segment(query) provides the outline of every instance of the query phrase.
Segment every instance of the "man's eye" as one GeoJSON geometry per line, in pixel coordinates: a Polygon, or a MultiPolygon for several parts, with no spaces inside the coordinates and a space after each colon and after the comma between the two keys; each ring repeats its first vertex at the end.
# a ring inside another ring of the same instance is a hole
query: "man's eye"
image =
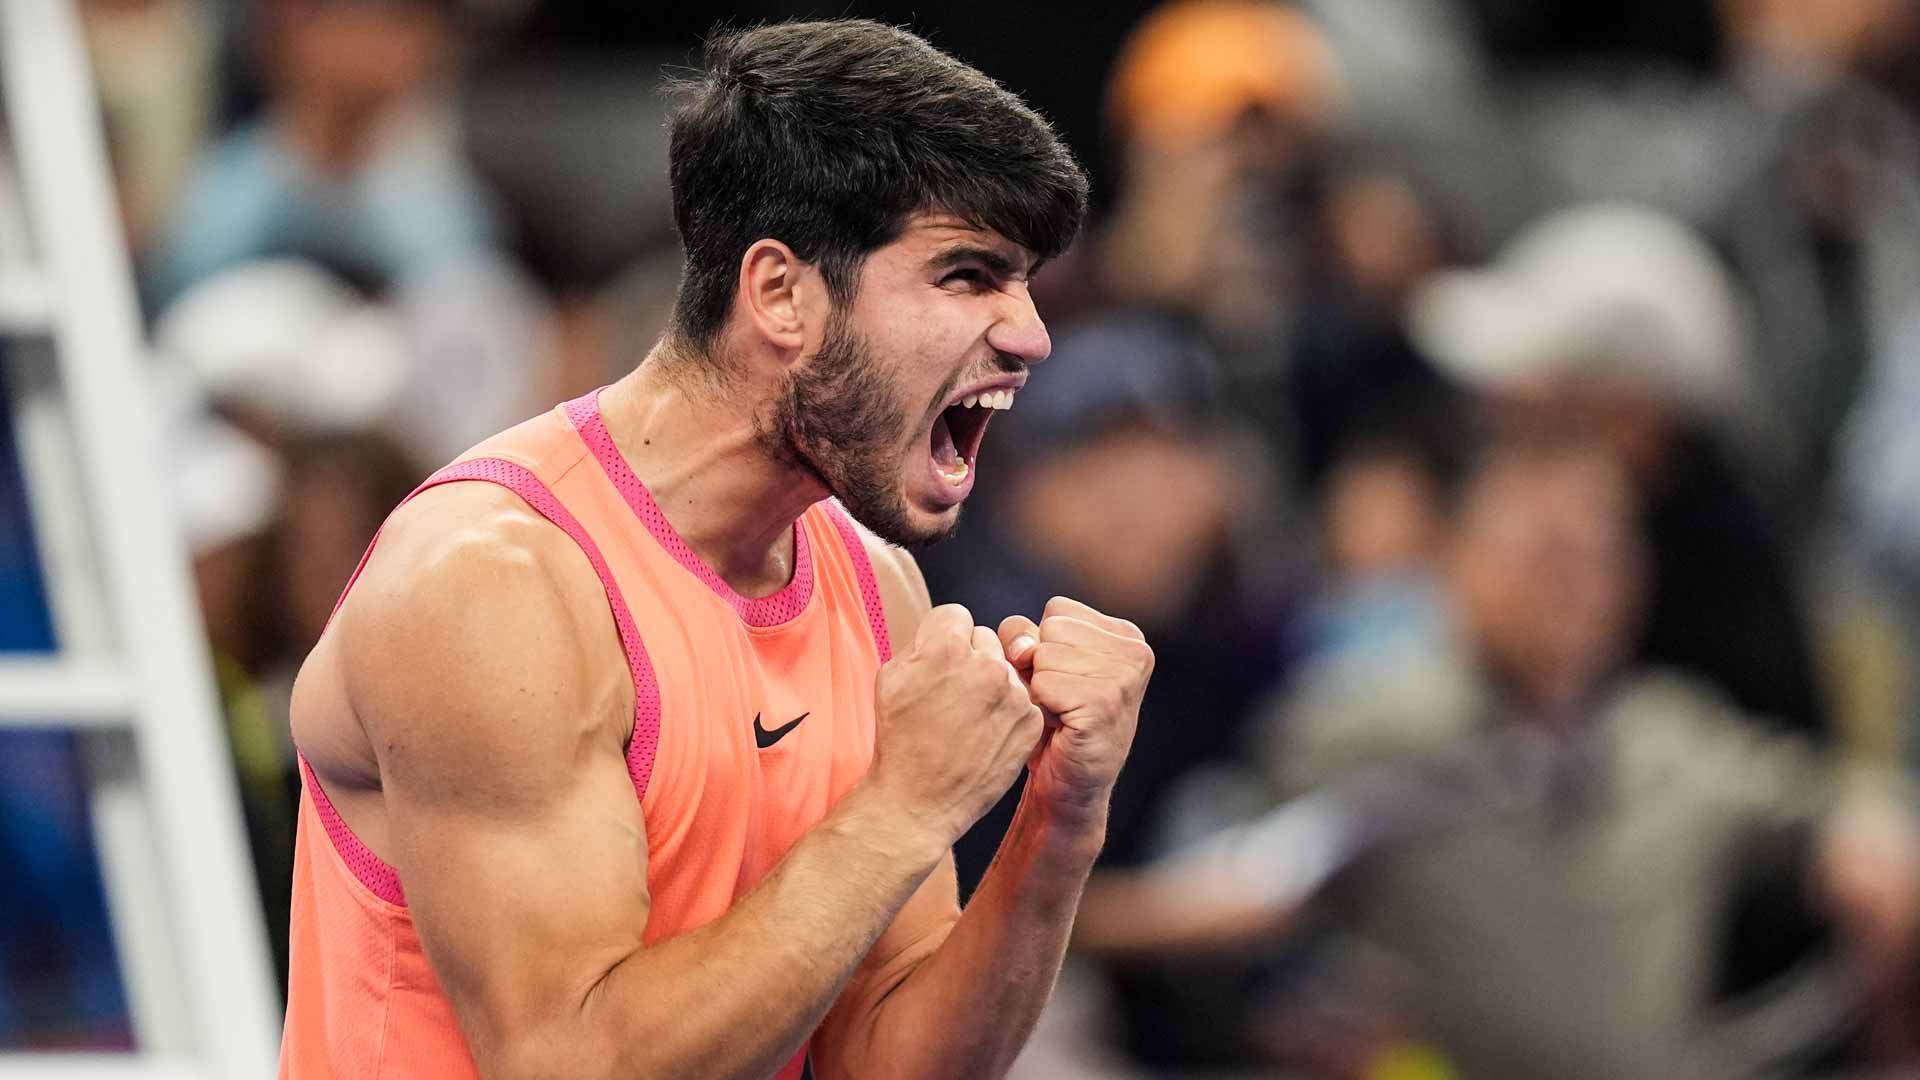
{"type": "Polygon", "coordinates": [[[953,271],[942,279],[942,285],[948,285],[958,282],[978,286],[989,284],[987,276],[984,272],[976,268],[967,268],[953,271]]]}

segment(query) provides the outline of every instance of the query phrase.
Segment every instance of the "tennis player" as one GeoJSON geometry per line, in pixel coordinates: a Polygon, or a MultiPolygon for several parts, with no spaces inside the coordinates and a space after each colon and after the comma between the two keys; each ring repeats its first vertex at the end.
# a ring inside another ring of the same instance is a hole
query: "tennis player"
{"type": "Polygon", "coordinates": [[[908,548],[949,534],[977,477],[991,417],[1012,406],[1050,342],[1028,291],[1035,269],[1070,243],[1085,213],[1085,176],[1045,122],[1005,89],[909,33],[865,21],[773,25],[713,38],[702,74],[681,86],[671,132],[671,194],[687,262],[670,331],[626,378],[488,440],[433,476],[391,516],[299,676],[292,713],[304,774],[292,922],[292,973],[281,1077],[800,1077],[993,1077],[1008,1069],[1049,994],[1135,723],[1153,655],[1134,626],[1065,598],[987,630],[956,605],[933,609],[908,548]],[[1025,767],[1032,769],[1019,814],[990,873],[962,914],[949,849],[1025,767]]]}

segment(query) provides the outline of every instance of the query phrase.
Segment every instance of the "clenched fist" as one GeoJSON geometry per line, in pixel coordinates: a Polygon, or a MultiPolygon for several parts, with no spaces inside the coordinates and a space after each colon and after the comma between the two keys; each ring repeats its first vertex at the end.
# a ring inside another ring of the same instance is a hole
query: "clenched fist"
{"type": "Polygon", "coordinates": [[[1006,792],[1043,733],[1043,718],[992,630],[975,625],[967,609],[955,604],[935,608],[923,619],[912,646],[880,668],[876,685],[876,745],[868,782],[886,795],[910,821],[934,831],[940,847],[949,847],[1006,792]]]}
{"type": "Polygon", "coordinates": [[[1056,813],[1068,817],[1104,815],[1108,796],[1130,749],[1136,729],[1140,704],[1155,659],[1140,630],[1128,621],[1103,614],[1087,605],[1061,596],[1048,602],[1038,626],[1025,616],[1010,616],[1000,624],[998,636],[1008,662],[1021,674],[1033,703],[1045,711],[1045,729],[1029,760],[1028,792],[1056,813]]]}

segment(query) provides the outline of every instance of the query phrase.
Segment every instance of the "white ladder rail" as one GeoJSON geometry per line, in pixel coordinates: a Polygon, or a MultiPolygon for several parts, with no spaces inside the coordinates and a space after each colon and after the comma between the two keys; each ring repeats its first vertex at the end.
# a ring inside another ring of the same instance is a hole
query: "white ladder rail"
{"type": "Polygon", "coordinates": [[[131,277],[109,185],[102,134],[75,13],[67,0],[0,0],[0,73],[29,208],[47,275],[0,275],[0,334],[50,335],[91,520],[116,656],[73,655],[0,667],[0,723],[26,723],[39,706],[55,706],[43,718],[53,725],[85,731],[111,726],[110,710],[121,705],[129,737],[89,737],[97,834],[129,991],[135,1011],[136,1055],[57,1059],[0,1055],[0,1075],[254,1078],[272,1074],[280,1024],[265,936],[206,648],[188,579],[186,550],[165,501],[155,425],[149,413],[131,277]]]}
{"type": "Polygon", "coordinates": [[[163,872],[156,855],[157,835],[135,772],[127,767],[136,703],[126,666],[111,659],[122,655],[94,537],[79,444],[62,394],[49,324],[13,343],[3,372],[30,518],[57,654],[0,661],[0,724],[29,727],[64,727],[83,733],[90,828],[132,1029],[143,1052],[174,1053],[192,1045],[192,1019],[179,988],[183,981],[180,959],[162,915],[154,910],[151,895],[163,872]]]}

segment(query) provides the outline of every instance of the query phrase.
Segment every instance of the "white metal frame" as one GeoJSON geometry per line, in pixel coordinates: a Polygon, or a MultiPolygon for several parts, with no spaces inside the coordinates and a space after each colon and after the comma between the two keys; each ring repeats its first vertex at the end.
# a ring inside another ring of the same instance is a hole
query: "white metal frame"
{"type": "Polygon", "coordinates": [[[0,78],[42,268],[0,270],[0,336],[47,338],[53,348],[51,380],[13,376],[23,463],[45,558],[60,654],[52,659],[10,659],[0,664],[0,726],[58,726],[86,732],[96,833],[138,1050],[130,1056],[0,1055],[0,1077],[165,1077],[238,1079],[271,1076],[281,1024],[262,917],[246,854],[246,841],[204,638],[190,585],[186,548],[165,498],[155,419],[149,412],[137,311],[78,21],[69,0],[0,0],[0,78]]]}

